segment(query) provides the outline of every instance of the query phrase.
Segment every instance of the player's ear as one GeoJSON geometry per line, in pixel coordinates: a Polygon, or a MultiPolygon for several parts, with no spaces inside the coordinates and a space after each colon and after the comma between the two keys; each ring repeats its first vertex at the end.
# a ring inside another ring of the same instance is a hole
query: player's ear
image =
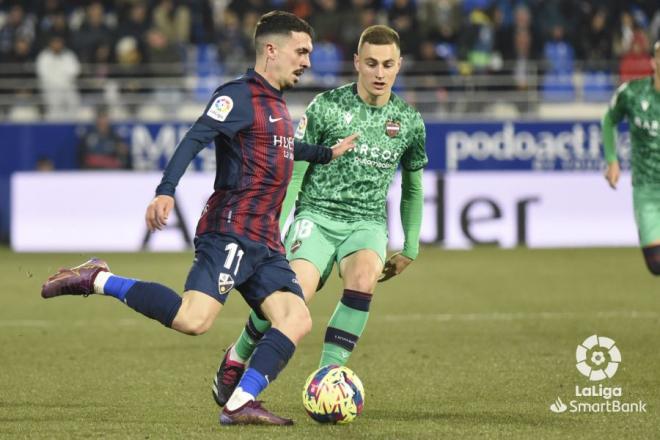
{"type": "Polygon", "coordinates": [[[277,47],[275,43],[271,42],[267,42],[264,46],[264,50],[265,54],[268,59],[275,59],[277,54],[277,47]]]}
{"type": "Polygon", "coordinates": [[[356,52],[354,55],[354,67],[357,72],[359,72],[359,56],[356,52]]]}

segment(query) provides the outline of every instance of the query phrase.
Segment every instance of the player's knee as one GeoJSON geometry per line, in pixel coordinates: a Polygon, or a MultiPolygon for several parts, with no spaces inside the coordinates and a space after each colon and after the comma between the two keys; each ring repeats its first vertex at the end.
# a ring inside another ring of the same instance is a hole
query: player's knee
{"type": "Polygon", "coordinates": [[[290,308],[282,318],[279,326],[287,329],[286,333],[297,343],[299,341],[305,336],[311,332],[312,326],[312,321],[310,313],[307,307],[303,304],[299,304],[294,307],[290,308]]]}
{"type": "Polygon", "coordinates": [[[174,323],[177,330],[189,335],[196,336],[206,333],[211,327],[213,322],[213,318],[200,313],[185,313],[187,314],[178,315],[174,323]]]}
{"type": "Polygon", "coordinates": [[[354,273],[347,281],[346,286],[347,288],[361,292],[373,292],[375,288],[377,281],[377,274],[370,270],[359,270],[354,273]]]}
{"type": "Polygon", "coordinates": [[[642,249],[647,267],[650,273],[656,276],[660,276],[660,245],[655,245],[657,246],[646,247],[642,249]]]}
{"type": "Polygon", "coordinates": [[[201,319],[189,319],[179,323],[178,328],[181,332],[193,336],[198,336],[203,334],[207,332],[211,327],[211,322],[201,319]]]}

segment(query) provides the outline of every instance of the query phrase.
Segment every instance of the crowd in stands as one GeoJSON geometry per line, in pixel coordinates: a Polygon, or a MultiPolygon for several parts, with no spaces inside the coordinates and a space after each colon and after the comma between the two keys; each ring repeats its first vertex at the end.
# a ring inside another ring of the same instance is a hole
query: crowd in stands
{"type": "MultiPolygon", "coordinates": [[[[177,102],[181,79],[188,73],[205,77],[240,74],[252,56],[251,39],[255,23],[262,13],[275,9],[288,10],[309,21],[316,31],[315,51],[312,55],[313,73],[317,79],[333,78],[352,58],[360,32],[367,26],[378,23],[389,24],[400,33],[407,72],[411,77],[439,73],[458,76],[506,74],[513,78],[514,88],[543,87],[546,91],[571,94],[570,77],[577,67],[592,76],[596,82],[613,74],[625,80],[650,73],[648,58],[653,41],[660,39],[660,8],[655,0],[244,0],[0,0],[0,78],[35,79],[40,86],[47,111],[60,113],[80,102],[79,92],[104,94],[106,104],[112,104],[113,97],[153,89],[154,85],[143,79],[156,76],[172,79],[159,83],[159,92],[172,102],[177,102]],[[544,84],[529,84],[530,65],[541,65],[544,84]],[[126,79],[115,83],[108,80],[113,78],[126,79]],[[80,78],[87,79],[84,88],[80,84],[80,78]]],[[[17,80],[11,92],[18,97],[31,92],[17,80]]],[[[206,89],[198,98],[206,99],[206,89]]]]}

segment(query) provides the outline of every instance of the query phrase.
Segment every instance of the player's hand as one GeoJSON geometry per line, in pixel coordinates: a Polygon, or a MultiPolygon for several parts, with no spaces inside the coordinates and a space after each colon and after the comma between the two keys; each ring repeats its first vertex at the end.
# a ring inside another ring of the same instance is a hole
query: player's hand
{"type": "Polygon", "coordinates": [[[355,140],[359,134],[355,133],[345,138],[334,146],[332,148],[332,160],[336,159],[342,155],[346,152],[353,149],[355,146],[355,140]]]}
{"type": "Polygon", "coordinates": [[[402,272],[411,264],[413,260],[405,256],[400,253],[396,253],[389,258],[385,263],[381,276],[377,282],[382,282],[386,281],[402,272]]]}
{"type": "Polygon", "coordinates": [[[607,167],[605,174],[605,178],[612,189],[616,189],[617,184],[620,176],[620,167],[618,161],[610,163],[607,167]]]}
{"type": "Polygon", "coordinates": [[[169,215],[169,214],[174,206],[174,198],[167,195],[158,195],[149,204],[147,208],[145,217],[147,226],[150,231],[160,230],[166,225],[169,215]]]}

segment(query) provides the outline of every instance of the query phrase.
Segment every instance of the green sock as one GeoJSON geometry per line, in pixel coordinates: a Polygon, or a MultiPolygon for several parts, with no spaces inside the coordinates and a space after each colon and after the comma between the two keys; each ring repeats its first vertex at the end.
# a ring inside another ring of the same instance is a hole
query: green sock
{"type": "Polygon", "coordinates": [[[346,364],[358,340],[362,334],[366,325],[369,314],[369,307],[372,295],[371,294],[345,289],[341,300],[338,304],[330,320],[326,331],[320,363],[320,367],[334,364],[342,366],[346,364]]]}
{"type": "Polygon", "coordinates": [[[255,349],[257,344],[267,330],[270,329],[271,325],[269,321],[260,319],[253,310],[240,336],[236,342],[234,347],[238,355],[245,362],[249,359],[255,349]]]}

